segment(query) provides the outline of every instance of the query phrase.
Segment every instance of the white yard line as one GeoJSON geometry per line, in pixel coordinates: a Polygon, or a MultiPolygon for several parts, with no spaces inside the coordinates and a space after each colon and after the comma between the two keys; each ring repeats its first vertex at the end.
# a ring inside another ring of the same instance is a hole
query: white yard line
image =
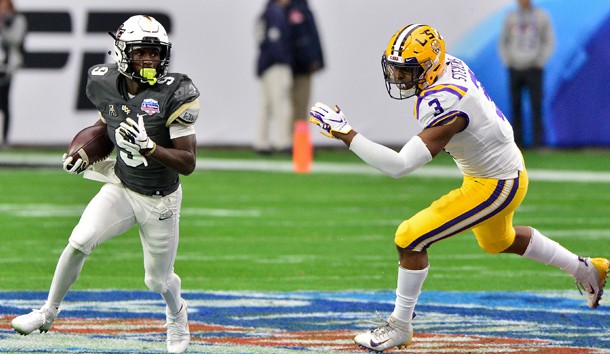
{"type": "MultiPolygon", "coordinates": [[[[291,161],[268,161],[227,159],[197,159],[197,168],[204,170],[241,170],[292,172],[293,169],[291,161]]],[[[593,182],[610,183],[610,172],[577,171],[530,169],[527,174],[531,180],[555,181],[582,182],[593,182]]],[[[314,162],[312,166],[312,173],[342,173],[365,174],[380,174],[382,173],[364,163],[344,163],[314,162]]],[[[425,166],[410,174],[414,176],[433,177],[445,178],[450,177],[462,178],[457,167],[451,166],[425,166]]]]}
{"type": "MultiPolygon", "coordinates": [[[[220,159],[198,158],[197,163],[197,170],[224,170],[249,171],[292,172],[293,166],[291,161],[279,161],[236,159],[220,159]]],[[[553,170],[545,169],[529,169],[528,174],[531,180],[552,181],[610,183],[610,172],[553,170]]],[[[61,168],[61,159],[45,155],[24,155],[2,154],[0,158],[0,166],[31,167],[52,167],[61,168]]],[[[380,174],[382,173],[364,163],[318,162],[314,162],[312,166],[312,173],[365,174],[380,174]]],[[[414,176],[444,178],[461,178],[459,170],[453,166],[424,166],[410,175],[414,176]]]]}

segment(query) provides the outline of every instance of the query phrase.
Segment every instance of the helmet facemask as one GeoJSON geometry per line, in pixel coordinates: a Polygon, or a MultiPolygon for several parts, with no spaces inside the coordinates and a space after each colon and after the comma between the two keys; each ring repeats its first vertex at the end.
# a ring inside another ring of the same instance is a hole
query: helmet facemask
{"type": "Polygon", "coordinates": [[[127,70],[132,79],[138,80],[143,83],[147,83],[153,85],[156,83],[157,79],[165,75],[167,71],[167,67],[169,63],[169,58],[168,54],[169,46],[156,43],[152,44],[143,41],[139,43],[130,43],[126,45],[125,53],[128,54],[124,61],[125,61],[127,70]],[[133,57],[132,53],[139,51],[145,51],[148,50],[152,50],[152,53],[155,53],[154,58],[148,59],[139,59],[133,57]],[[143,60],[152,61],[154,64],[152,68],[144,68],[140,64],[141,69],[136,70],[134,64],[139,61],[145,61],[143,60]]]}
{"type": "Polygon", "coordinates": [[[424,90],[435,83],[446,68],[445,57],[445,45],[442,36],[433,28],[427,25],[415,24],[410,24],[397,31],[390,40],[382,58],[382,67],[387,91],[392,98],[403,99],[418,95],[424,90]]]}
{"type": "Polygon", "coordinates": [[[117,63],[118,71],[130,79],[151,85],[156,84],[157,80],[166,75],[170,61],[171,45],[163,26],[151,17],[145,16],[133,16],[124,23],[119,28],[116,34],[108,33],[115,39],[113,57],[117,63]],[[158,53],[157,58],[147,59],[145,60],[151,60],[157,64],[155,68],[143,68],[135,71],[134,62],[143,59],[133,59],[130,54],[136,50],[156,49],[158,53]]]}
{"type": "Polygon", "coordinates": [[[381,61],[385,84],[387,91],[391,98],[401,100],[417,95],[421,92],[425,83],[425,78],[424,71],[420,64],[415,60],[402,63],[389,61],[384,54],[381,61]]]}

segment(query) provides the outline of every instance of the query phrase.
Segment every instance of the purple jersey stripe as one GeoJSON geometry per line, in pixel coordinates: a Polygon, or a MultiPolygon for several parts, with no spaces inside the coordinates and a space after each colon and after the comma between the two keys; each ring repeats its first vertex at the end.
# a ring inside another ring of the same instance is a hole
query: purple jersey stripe
{"type": "Polygon", "coordinates": [[[458,117],[456,116],[461,116],[465,118],[466,120],[466,125],[462,130],[462,131],[466,129],[468,126],[470,121],[469,117],[465,112],[461,111],[451,111],[446,115],[438,118],[431,123],[425,128],[430,128],[430,127],[447,125],[453,123],[453,121],[458,117]]]}
{"type": "Polygon", "coordinates": [[[451,93],[455,95],[460,99],[467,93],[468,89],[467,87],[456,85],[437,85],[430,87],[423,91],[420,95],[421,98],[427,97],[429,95],[439,92],[447,92],[451,93]]]}
{"type": "Polygon", "coordinates": [[[437,118],[428,125],[427,128],[431,127],[447,125],[452,123],[457,117],[461,112],[459,111],[452,111],[445,115],[437,118]]]}

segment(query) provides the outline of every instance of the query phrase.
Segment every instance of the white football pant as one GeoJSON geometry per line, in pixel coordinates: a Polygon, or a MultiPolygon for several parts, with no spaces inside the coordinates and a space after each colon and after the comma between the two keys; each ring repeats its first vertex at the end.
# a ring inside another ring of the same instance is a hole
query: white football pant
{"type": "Polygon", "coordinates": [[[173,193],[164,197],[156,196],[146,196],[132,191],[119,184],[106,183],[89,203],[83,213],[79,222],[74,229],[69,240],[70,246],[88,255],[99,245],[106,241],[124,233],[137,223],[143,250],[145,274],[145,282],[149,289],[155,292],[162,293],[165,299],[168,290],[173,294],[167,294],[171,299],[166,298],[169,307],[179,306],[180,296],[179,292],[180,280],[178,276],[174,274],[174,265],[179,239],[179,218],[182,195],[181,187],[173,193]]]}

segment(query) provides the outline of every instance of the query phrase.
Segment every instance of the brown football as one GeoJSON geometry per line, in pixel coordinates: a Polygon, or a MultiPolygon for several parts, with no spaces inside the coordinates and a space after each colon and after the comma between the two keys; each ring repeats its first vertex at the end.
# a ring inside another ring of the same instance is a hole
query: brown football
{"type": "Polygon", "coordinates": [[[108,135],[106,125],[94,125],[84,128],[75,135],[68,148],[67,155],[73,157],[73,162],[80,158],[89,165],[96,163],[105,159],[111,154],[114,148],[114,145],[108,135]]]}

